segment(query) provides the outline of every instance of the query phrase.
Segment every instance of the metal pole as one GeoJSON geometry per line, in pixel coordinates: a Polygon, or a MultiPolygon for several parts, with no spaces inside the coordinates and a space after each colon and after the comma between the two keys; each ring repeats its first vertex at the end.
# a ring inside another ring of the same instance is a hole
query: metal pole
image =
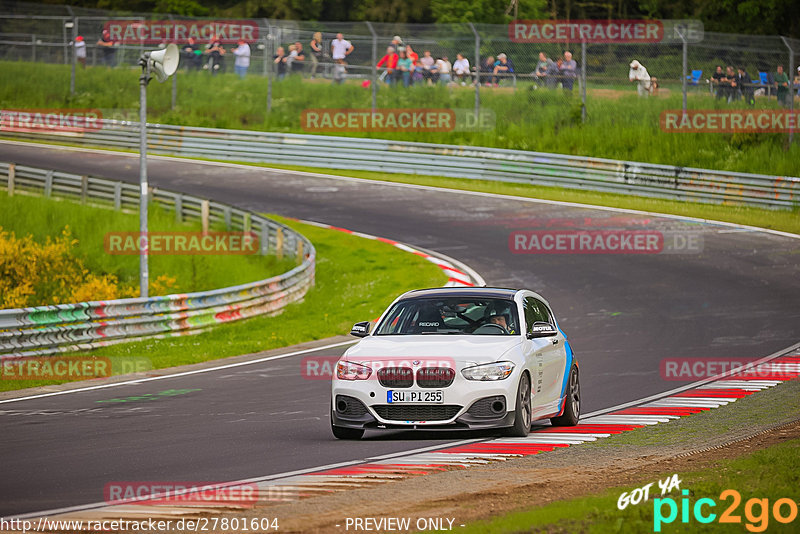
{"type": "Polygon", "coordinates": [[[76,77],[77,49],[76,44],[76,38],[78,34],[78,20],[76,17],[72,22],[72,48],[71,67],[70,90],[70,94],[75,95],[76,77]]]}
{"type": "Polygon", "coordinates": [[[587,114],[586,109],[586,73],[587,69],[586,56],[586,42],[585,40],[581,42],[581,99],[582,103],[581,108],[581,112],[582,122],[585,123],[587,114]]]}
{"type": "MultiPolygon", "coordinates": [[[[794,100],[796,88],[794,87],[793,80],[793,76],[795,72],[794,59],[794,51],[786,37],[781,36],[782,41],[789,51],[789,62],[787,75],[789,80],[789,92],[790,112],[793,117],[794,113],[794,100]]],[[[790,126],[789,137],[789,145],[793,142],[794,129],[793,124],[790,126]]]]}
{"type": "Polygon", "coordinates": [[[32,45],[31,60],[32,62],[36,62],[36,51],[37,53],[36,36],[32,35],[31,39],[32,45]]]}
{"type": "Polygon", "coordinates": [[[146,155],[147,141],[147,85],[150,79],[148,54],[143,54],[142,61],[142,73],[139,80],[140,86],[140,155],[139,159],[140,171],[140,234],[139,238],[140,258],[140,295],[143,299],[148,297],[149,283],[148,254],[149,243],[148,234],[148,202],[149,198],[146,155]]]}
{"type": "MultiPolygon", "coordinates": [[[[270,67],[267,72],[267,113],[270,114],[272,107],[272,88],[273,78],[272,74],[274,69],[274,62],[270,67]]],[[[266,52],[269,58],[272,59],[273,43],[272,27],[269,26],[266,49],[266,52]]]]}
{"type": "Polygon", "coordinates": [[[681,38],[682,42],[682,114],[684,118],[687,113],[687,96],[688,56],[688,42],[681,28],[677,27],[676,30],[681,38]]]}
{"type": "Polygon", "coordinates": [[[69,52],[69,46],[67,32],[68,27],[67,26],[67,19],[62,19],[62,31],[64,55],[64,64],[67,65],[69,61],[68,50],[69,52]]]}
{"type": "Polygon", "coordinates": [[[372,35],[372,82],[371,109],[372,113],[375,113],[377,105],[376,106],[377,98],[377,35],[374,30],[372,24],[368,21],[364,21],[372,35]]]}
{"type": "Polygon", "coordinates": [[[177,80],[178,72],[176,71],[172,77],[171,100],[171,110],[175,109],[177,101],[177,80]]]}
{"type": "Polygon", "coordinates": [[[480,105],[480,42],[480,36],[473,23],[469,22],[469,25],[475,37],[475,64],[476,74],[474,113],[476,121],[479,117],[480,105]]]}

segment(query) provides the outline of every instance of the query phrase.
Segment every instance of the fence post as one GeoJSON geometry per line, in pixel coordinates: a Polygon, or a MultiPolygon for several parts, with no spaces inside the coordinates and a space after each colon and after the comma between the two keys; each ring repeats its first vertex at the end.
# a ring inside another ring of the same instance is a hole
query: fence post
{"type": "Polygon", "coordinates": [[[88,175],[81,175],[81,203],[85,204],[87,202],[88,192],[88,175]]]}
{"type": "Polygon", "coordinates": [[[114,209],[118,211],[121,210],[122,204],[122,182],[116,182],[114,189],[114,209]]]}
{"type": "Polygon", "coordinates": [[[46,172],[45,179],[44,194],[45,198],[50,198],[52,194],[53,174],[53,170],[49,170],[46,172]]]}
{"type": "Polygon", "coordinates": [[[177,102],[177,84],[178,70],[172,75],[171,102],[171,110],[175,109],[177,102]]]}
{"type": "Polygon", "coordinates": [[[36,36],[32,34],[31,39],[32,50],[31,53],[31,62],[36,62],[36,51],[37,53],[36,46],[36,36]]]}
{"type": "Polygon", "coordinates": [[[208,200],[201,200],[201,211],[202,231],[204,234],[209,232],[209,212],[210,206],[208,200]]]}
{"type": "Polygon", "coordinates": [[[224,223],[226,228],[226,232],[231,230],[231,211],[230,207],[226,206],[225,206],[223,210],[224,218],[224,223]]]}
{"type": "Polygon", "coordinates": [[[688,42],[684,33],[684,29],[678,26],[676,30],[682,41],[682,116],[685,117],[687,113],[687,85],[688,53],[688,42]]]}
{"type": "Polygon", "coordinates": [[[373,114],[376,112],[377,88],[377,35],[373,28],[372,24],[368,21],[365,22],[372,36],[372,79],[371,110],[373,114]]]}
{"type": "Polygon", "coordinates": [[[276,233],[276,256],[279,260],[283,258],[283,253],[284,241],[283,228],[278,226],[276,233]]]}
{"type": "Polygon", "coordinates": [[[261,230],[260,234],[260,255],[268,255],[269,250],[269,227],[267,221],[262,219],[260,222],[260,226],[261,230]]]}
{"type": "Polygon", "coordinates": [[[8,184],[7,188],[9,197],[14,197],[15,177],[15,164],[10,162],[8,169],[8,184]]]}
{"type": "Polygon", "coordinates": [[[474,111],[476,122],[479,117],[480,103],[480,61],[480,36],[472,22],[468,22],[469,25],[475,37],[475,67],[476,73],[475,96],[475,107],[474,111]]]}
{"type": "Polygon", "coordinates": [[[78,34],[78,19],[76,18],[72,20],[72,35],[71,58],[70,93],[70,95],[74,95],[76,86],[76,67],[77,59],[76,38],[78,34]]]}
{"type": "MultiPolygon", "coordinates": [[[[272,89],[273,79],[272,72],[274,68],[274,63],[267,70],[267,113],[271,113],[272,103],[272,89]]],[[[271,24],[268,28],[267,43],[265,49],[265,53],[271,61],[273,48],[273,41],[272,28],[271,24]]]]}
{"type": "Polygon", "coordinates": [[[586,42],[584,39],[581,43],[581,114],[582,122],[585,123],[587,114],[586,109],[586,73],[587,69],[586,56],[586,42]]]}
{"type": "MultiPolygon", "coordinates": [[[[789,100],[790,112],[793,117],[794,114],[794,101],[796,89],[793,83],[793,77],[795,73],[794,58],[794,51],[790,43],[785,37],[781,36],[782,41],[789,51],[789,62],[787,76],[789,80],[789,100]]],[[[793,122],[789,132],[789,146],[793,141],[794,129],[793,122]]]]}
{"type": "Polygon", "coordinates": [[[179,193],[175,195],[175,219],[176,223],[181,224],[183,221],[183,195],[179,193]]]}

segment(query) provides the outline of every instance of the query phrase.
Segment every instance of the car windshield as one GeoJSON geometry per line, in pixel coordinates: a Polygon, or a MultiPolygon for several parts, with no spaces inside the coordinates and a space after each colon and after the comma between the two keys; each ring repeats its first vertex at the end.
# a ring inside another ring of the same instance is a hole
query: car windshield
{"type": "Polygon", "coordinates": [[[479,335],[513,335],[519,333],[519,325],[515,302],[511,299],[468,297],[450,297],[446,298],[423,298],[409,299],[397,302],[388,312],[379,326],[375,335],[419,335],[430,334],[479,335]]]}

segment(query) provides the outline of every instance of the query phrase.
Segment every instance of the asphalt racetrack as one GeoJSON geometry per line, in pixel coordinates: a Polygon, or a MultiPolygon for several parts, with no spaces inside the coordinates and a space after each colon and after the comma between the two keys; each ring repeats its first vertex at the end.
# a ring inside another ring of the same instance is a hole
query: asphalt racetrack
{"type": "MultiPolygon", "coordinates": [[[[670,390],[683,383],[662,378],[662,360],[681,358],[752,358],[765,356],[796,343],[800,337],[800,240],[764,232],[664,218],[463,193],[323,177],[265,169],[152,158],[148,162],[151,186],[179,191],[257,211],[317,221],[389,238],[446,254],[471,265],[490,285],[529,288],[542,293],[553,307],[580,361],[584,413],[670,390]],[[513,231],[620,230],[664,232],[676,247],[675,235],[692,236],[693,247],[654,254],[513,254],[513,231]]],[[[229,369],[72,394],[0,404],[0,455],[3,459],[3,475],[0,479],[0,517],[101,501],[105,484],[116,481],[225,481],[286,472],[435,445],[474,435],[461,433],[368,433],[361,442],[337,442],[330,433],[328,417],[329,383],[301,377],[300,355],[229,369]],[[189,390],[146,402],[105,403],[96,401],[161,393],[170,390],[189,390]]],[[[0,143],[0,161],[138,182],[138,156],[0,143]]],[[[323,349],[315,355],[335,356],[345,348],[323,349]]]]}

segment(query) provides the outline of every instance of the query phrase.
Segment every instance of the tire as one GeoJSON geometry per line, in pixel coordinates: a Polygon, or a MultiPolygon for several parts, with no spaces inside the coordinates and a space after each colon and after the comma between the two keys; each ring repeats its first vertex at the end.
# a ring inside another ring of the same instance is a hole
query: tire
{"type": "Polygon", "coordinates": [[[526,437],[530,433],[532,412],[531,405],[531,384],[529,375],[524,372],[520,379],[516,396],[515,421],[513,426],[504,429],[504,435],[512,437],[526,437]]]}
{"type": "Polygon", "coordinates": [[[348,440],[358,440],[362,437],[364,433],[364,429],[349,428],[345,427],[341,427],[333,425],[333,419],[332,408],[331,410],[331,429],[333,434],[335,438],[339,439],[348,440]]]}
{"type": "Polygon", "coordinates": [[[552,426],[574,426],[578,424],[580,417],[580,389],[579,374],[577,366],[573,366],[571,370],[566,392],[565,406],[562,415],[550,419],[552,426]]]}

